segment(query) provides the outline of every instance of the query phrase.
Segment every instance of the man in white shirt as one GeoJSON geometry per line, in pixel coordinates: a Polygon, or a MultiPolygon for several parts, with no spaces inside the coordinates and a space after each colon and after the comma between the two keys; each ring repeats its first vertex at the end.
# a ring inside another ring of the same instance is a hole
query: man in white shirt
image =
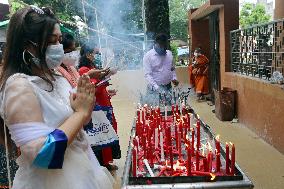
{"type": "MultiPolygon", "coordinates": [[[[143,59],[143,63],[144,75],[147,82],[147,89],[145,103],[152,105],[158,105],[159,101],[159,94],[166,94],[170,93],[172,86],[171,87],[171,81],[176,87],[179,83],[177,79],[173,62],[173,56],[171,50],[166,50],[168,46],[168,39],[167,35],[163,34],[158,34],[156,37],[154,47],[145,54],[143,59]]],[[[167,99],[167,104],[170,104],[170,99],[167,99]]]]}

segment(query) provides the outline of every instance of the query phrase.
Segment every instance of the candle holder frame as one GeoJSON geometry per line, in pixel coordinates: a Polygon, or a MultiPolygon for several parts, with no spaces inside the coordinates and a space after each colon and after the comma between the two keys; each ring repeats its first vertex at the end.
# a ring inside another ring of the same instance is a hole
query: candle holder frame
{"type": "MultiPolygon", "coordinates": [[[[252,189],[254,186],[252,182],[235,162],[235,175],[229,176],[228,175],[224,176],[218,176],[211,182],[211,177],[207,176],[184,176],[170,177],[172,176],[166,177],[132,177],[131,173],[132,151],[132,145],[131,145],[135,131],[136,123],[134,119],[131,132],[126,160],[122,179],[122,183],[121,188],[126,189],[139,189],[137,188],[146,189],[159,189],[157,188],[166,189],[189,189],[193,188],[216,189],[228,189],[226,188],[235,189],[252,189]]],[[[216,140],[214,135],[209,125],[208,125],[200,119],[200,124],[203,129],[207,133],[211,140],[216,140]]],[[[225,146],[222,143],[221,145],[220,153],[223,158],[225,157],[225,146]]]]}

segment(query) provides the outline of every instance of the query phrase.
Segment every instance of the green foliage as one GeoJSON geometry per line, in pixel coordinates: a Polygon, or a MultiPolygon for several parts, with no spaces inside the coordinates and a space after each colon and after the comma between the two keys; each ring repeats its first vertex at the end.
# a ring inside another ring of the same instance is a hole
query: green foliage
{"type": "Polygon", "coordinates": [[[260,4],[254,5],[251,3],[245,3],[240,13],[240,24],[241,28],[249,27],[249,26],[257,24],[265,23],[269,21],[270,21],[271,17],[270,15],[266,14],[265,8],[263,4],[260,4]]]}
{"type": "Polygon", "coordinates": [[[18,10],[25,7],[26,6],[22,1],[18,0],[12,0],[11,3],[11,7],[10,11],[11,9],[10,16],[18,10]]]}
{"type": "Polygon", "coordinates": [[[136,32],[138,31],[143,32],[143,23],[142,10],[141,5],[142,7],[142,0],[129,0],[129,1],[132,6],[132,11],[129,11],[125,14],[124,21],[128,23],[126,27],[130,31],[134,30],[132,31],[136,32]]]}
{"type": "Polygon", "coordinates": [[[56,14],[58,18],[62,21],[67,22],[65,21],[74,22],[74,20],[73,16],[79,15],[77,16],[83,17],[82,9],[81,6],[80,1],[74,0],[55,0],[51,1],[41,0],[11,0],[12,6],[12,13],[20,8],[22,8],[27,5],[35,5],[39,7],[50,7],[56,14]]]}
{"type": "Polygon", "coordinates": [[[169,12],[169,7],[168,0],[145,0],[145,15],[146,19],[147,33],[148,39],[153,39],[156,34],[160,33],[164,33],[170,36],[170,31],[169,12]]]}
{"type": "Polygon", "coordinates": [[[175,42],[171,42],[170,46],[170,50],[172,51],[174,62],[175,60],[175,64],[178,60],[178,46],[175,42]]]}
{"type": "Polygon", "coordinates": [[[172,37],[178,39],[180,39],[186,41],[188,37],[188,10],[191,9],[200,7],[206,0],[169,0],[170,14],[171,34],[172,37]]]}

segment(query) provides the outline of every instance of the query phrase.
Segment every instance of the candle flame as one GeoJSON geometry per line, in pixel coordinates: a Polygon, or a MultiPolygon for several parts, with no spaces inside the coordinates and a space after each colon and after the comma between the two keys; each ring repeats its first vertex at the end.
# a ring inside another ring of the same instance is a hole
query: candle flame
{"type": "Polygon", "coordinates": [[[202,144],[202,155],[205,156],[205,151],[206,145],[202,144]]]}
{"type": "Polygon", "coordinates": [[[217,139],[219,142],[220,138],[220,135],[217,135],[216,137],[216,141],[217,139]]]}
{"type": "Polygon", "coordinates": [[[177,160],[176,166],[180,166],[180,162],[177,160]]]}
{"type": "Polygon", "coordinates": [[[168,160],[166,160],[166,163],[165,161],[166,164],[166,168],[168,165],[168,160]]]}
{"type": "Polygon", "coordinates": [[[173,168],[175,171],[179,168],[182,168],[180,167],[180,163],[177,159],[177,163],[173,166],[173,168]]]}
{"type": "Polygon", "coordinates": [[[211,179],[211,181],[214,181],[216,177],[216,175],[212,173],[210,173],[211,179]]]}
{"type": "Polygon", "coordinates": [[[200,119],[200,117],[197,113],[197,118],[200,119]]]}
{"type": "Polygon", "coordinates": [[[211,151],[212,151],[212,147],[209,141],[207,142],[208,150],[211,151]]]}
{"type": "MultiPolygon", "coordinates": [[[[187,133],[186,138],[186,140],[189,140],[189,137],[187,133]]],[[[187,144],[186,143],[186,145],[187,145],[187,144]]]]}
{"type": "Polygon", "coordinates": [[[232,147],[233,145],[233,143],[231,142],[229,142],[232,147]]]}

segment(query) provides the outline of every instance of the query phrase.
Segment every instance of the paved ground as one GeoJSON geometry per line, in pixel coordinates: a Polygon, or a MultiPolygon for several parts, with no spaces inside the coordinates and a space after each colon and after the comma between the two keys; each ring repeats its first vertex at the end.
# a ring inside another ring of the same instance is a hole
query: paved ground
{"type": "MultiPolygon", "coordinates": [[[[222,141],[230,141],[236,144],[236,161],[253,182],[256,189],[284,189],[284,155],[279,152],[270,145],[265,142],[254,133],[244,126],[236,123],[224,122],[219,121],[212,112],[213,106],[209,106],[206,102],[197,103],[193,95],[190,100],[190,102],[194,109],[207,124],[210,125],[213,130],[216,134],[220,134],[222,141]]],[[[119,166],[119,170],[116,173],[116,177],[117,183],[115,184],[115,188],[120,188],[121,181],[127,150],[130,130],[134,116],[135,108],[137,100],[137,95],[131,91],[134,91],[137,87],[140,89],[139,84],[137,85],[137,82],[141,82],[138,78],[142,75],[137,76],[136,74],[131,73],[132,76],[126,81],[136,82],[136,84],[130,91],[128,83],[121,84],[122,78],[127,77],[122,74],[118,74],[118,76],[113,79],[114,86],[122,92],[116,97],[112,101],[118,123],[118,129],[122,153],[122,159],[118,160],[115,163],[119,166]],[[134,81],[131,77],[135,77],[134,81]]]]}

